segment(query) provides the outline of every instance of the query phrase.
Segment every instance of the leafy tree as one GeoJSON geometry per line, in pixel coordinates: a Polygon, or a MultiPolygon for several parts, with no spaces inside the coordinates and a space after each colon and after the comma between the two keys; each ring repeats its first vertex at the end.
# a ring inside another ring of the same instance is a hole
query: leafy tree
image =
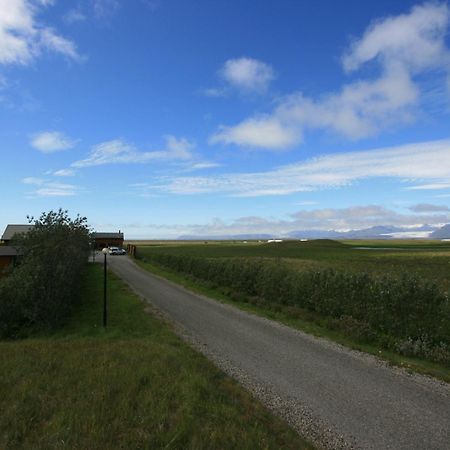
{"type": "Polygon", "coordinates": [[[17,247],[22,255],[20,263],[0,284],[0,335],[12,337],[26,333],[30,328],[53,328],[62,322],[78,299],[79,287],[82,281],[90,247],[90,232],[86,218],[79,216],[72,220],[65,209],[42,214],[38,220],[28,216],[29,223],[35,226],[27,233],[14,238],[12,244],[17,247]]]}

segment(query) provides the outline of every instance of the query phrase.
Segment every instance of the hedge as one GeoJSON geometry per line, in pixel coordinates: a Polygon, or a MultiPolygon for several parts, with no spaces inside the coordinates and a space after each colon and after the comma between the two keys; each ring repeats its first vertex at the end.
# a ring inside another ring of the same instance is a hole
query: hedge
{"type": "MultiPolygon", "coordinates": [[[[299,271],[280,260],[244,258],[210,259],[180,255],[146,252],[144,259],[200,280],[206,281],[231,292],[243,294],[248,297],[253,297],[273,305],[282,305],[300,308],[339,321],[349,327],[357,325],[362,330],[368,329],[366,335],[389,336],[395,338],[394,343],[398,347],[408,342],[426,342],[428,346],[436,346],[450,350],[450,308],[449,297],[434,284],[409,275],[397,277],[388,276],[379,278],[363,273],[355,273],[328,269],[299,271]]],[[[140,258],[139,249],[136,256],[140,258]]]]}

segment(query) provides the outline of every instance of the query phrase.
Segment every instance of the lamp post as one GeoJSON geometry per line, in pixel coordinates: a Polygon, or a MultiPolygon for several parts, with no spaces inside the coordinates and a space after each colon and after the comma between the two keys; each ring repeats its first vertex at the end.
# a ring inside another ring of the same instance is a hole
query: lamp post
{"type": "Polygon", "coordinates": [[[107,287],[107,255],[109,252],[108,248],[104,248],[103,247],[102,252],[104,255],[104,289],[103,310],[103,327],[106,328],[107,324],[107,291],[106,293],[107,287]]]}

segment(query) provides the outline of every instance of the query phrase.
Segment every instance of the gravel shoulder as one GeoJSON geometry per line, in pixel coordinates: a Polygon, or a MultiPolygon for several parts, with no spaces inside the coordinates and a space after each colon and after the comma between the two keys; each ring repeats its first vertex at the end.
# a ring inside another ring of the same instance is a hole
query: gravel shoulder
{"type": "Polygon", "coordinates": [[[108,257],[110,268],[126,282],[142,297],[174,324],[176,331],[225,371],[237,379],[265,404],[318,446],[329,449],[450,449],[450,385],[430,378],[390,367],[377,358],[301,332],[189,291],[140,268],[128,257],[108,257]]]}

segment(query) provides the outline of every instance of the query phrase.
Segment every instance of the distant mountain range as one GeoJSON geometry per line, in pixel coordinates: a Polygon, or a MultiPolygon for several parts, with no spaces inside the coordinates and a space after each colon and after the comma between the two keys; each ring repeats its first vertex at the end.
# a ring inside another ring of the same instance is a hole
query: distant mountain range
{"type": "Polygon", "coordinates": [[[432,232],[429,237],[432,239],[450,239],[450,224],[447,224],[442,227],[432,232]]]}
{"type": "Polygon", "coordinates": [[[293,231],[284,235],[258,234],[212,235],[184,235],[177,238],[180,240],[265,240],[277,238],[292,239],[390,239],[412,239],[416,238],[427,239],[450,239],[450,223],[440,228],[429,225],[423,225],[413,228],[389,226],[375,226],[365,229],[345,231],[323,230],[309,230],[293,231]]]}

